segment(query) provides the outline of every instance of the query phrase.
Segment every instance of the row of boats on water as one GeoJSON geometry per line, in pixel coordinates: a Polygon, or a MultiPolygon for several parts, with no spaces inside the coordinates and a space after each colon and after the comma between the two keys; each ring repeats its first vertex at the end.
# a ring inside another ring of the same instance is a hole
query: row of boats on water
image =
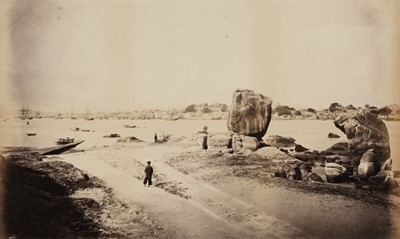
{"type": "Polygon", "coordinates": [[[73,131],[78,131],[87,132],[91,132],[89,131],[96,132],[94,130],[84,129],[80,129],[79,127],[75,127],[70,129],[73,131]]]}
{"type": "MultiPolygon", "coordinates": [[[[74,138],[70,138],[69,137],[65,138],[59,138],[56,142],[57,145],[64,145],[74,143],[74,138]]],[[[72,131],[78,131],[87,132],[91,132],[89,131],[95,132],[94,130],[84,129],[82,129],[78,127],[71,128],[72,131]]],[[[117,138],[121,137],[119,134],[113,133],[108,135],[102,136],[105,138],[117,138]]],[[[124,125],[125,128],[136,128],[136,125],[124,125]]],[[[38,134],[34,133],[27,133],[27,136],[35,136],[38,134]]]]}
{"type": "MultiPolygon", "coordinates": [[[[59,138],[56,142],[56,144],[60,145],[64,145],[67,144],[72,143],[74,142],[74,138],[70,138],[68,137],[66,138],[59,138]]],[[[34,133],[27,133],[27,136],[35,136],[38,134],[34,133]]]]}

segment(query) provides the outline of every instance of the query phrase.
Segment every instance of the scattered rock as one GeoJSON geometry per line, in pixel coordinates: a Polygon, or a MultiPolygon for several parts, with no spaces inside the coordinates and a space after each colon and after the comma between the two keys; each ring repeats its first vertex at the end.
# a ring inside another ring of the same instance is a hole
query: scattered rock
{"type": "Polygon", "coordinates": [[[307,150],[306,153],[314,155],[320,155],[319,151],[315,150],[307,150]]]}
{"type": "Polygon", "coordinates": [[[287,163],[283,163],[285,164],[280,164],[275,170],[273,174],[274,177],[279,177],[286,178],[290,180],[302,180],[302,174],[298,163],[292,163],[294,164],[287,163]]]}
{"type": "Polygon", "coordinates": [[[380,184],[380,187],[385,190],[392,190],[396,188],[399,188],[399,184],[395,179],[393,176],[387,176],[384,181],[380,184]]]}
{"type": "Polygon", "coordinates": [[[285,153],[289,153],[289,151],[288,150],[283,148],[279,148],[280,151],[285,153]]]}
{"type": "Polygon", "coordinates": [[[271,111],[272,100],[268,97],[250,90],[244,89],[237,89],[234,93],[231,108],[229,114],[227,125],[229,130],[238,133],[242,135],[255,137],[260,141],[267,131],[269,124],[271,120],[271,111]]]}
{"type": "Polygon", "coordinates": [[[349,175],[346,168],[343,166],[339,164],[335,163],[327,163],[325,166],[325,172],[327,179],[328,182],[335,183],[339,183],[349,181],[349,175]]]}
{"type": "Polygon", "coordinates": [[[371,183],[378,185],[384,182],[387,177],[393,177],[394,179],[394,173],[392,171],[382,170],[384,171],[380,171],[377,175],[369,177],[368,180],[371,183]]]}
{"type": "Polygon", "coordinates": [[[338,135],[333,133],[329,133],[328,136],[328,138],[340,138],[340,136],[338,135]]]}
{"type": "Polygon", "coordinates": [[[314,161],[319,159],[319,155],[317,155],[306,153],[295,153],[293,154],[289,154],[294,157],[295,157],[295,158],[305,162],[310,161],[314,161]]]}
{"type": "Polygon", "coordinates": [[[392,159],[389,159],[381,165],[380,170],[392,170],[392,159]]]}
{"type": "Polygon", "coordinates": [[[254,151],[258,149],[260,143],[258,139],[254,137],[246,136],[242,136],[242,146],[250,150],[254,151]]]}
{"type": "Polygon", "coordinates": [[[303,178],[302,179],[302,174],[298,166],[296,167],[292,167],[290,171],[288,172],[287,177],[290,180],[302,180],[303,178]]]}
{"type": "Polygon", "coordinates": [[[169,141],[169,140],[171,136],[171,135],[161,131],[157,132],[157,143],[164,143],[168,141],[169,141]]]}
{"type": "Polygon", "coordinates": [[[348,148],[348,143],[344,141],[345,142],[340,142],[336,143],[329,148],[325,151],[323,151],[325,155],[332,154],[341,154],[343,155],[350,154],[350,152],[348,148]]]}
{"type": "Polygon", "coordinates": [[[290,164],[298,166],[304,163],[302,161],[295,158],[289,157],[291,158],[288,158],[284,160],[283,159],[283,163],[288,164],[290,164]]]}
{"type": "Polygon", "coordinates": [[[290,137],[285,137],[277,135],[270,135],[265,139],[266,144],[275,147],[292,147],[296,146],[295,139],[294,139],[290,137]]]}
{"type": "Polygon", "coordinates": [[[332,163],[336,162],[336,161],[341,159],[339,155],[329,155],[331,156],[326,156],[326,162],[328,163],[332,163]]]}
{"type": "Polygon", "coordinates": [[[326,151],[324,150],[319,153],[322,155],[334,155],[334,153],[330,151],[326,151]]]}
{"type": "Polygon", "coordinates": [[[299,144],[298,143],[295,147],[295,152],[304,152],[308,150],[310,150],[306,148],[299,144]]]}
{"type": "Polygon", "coordinates": [[[317,174],[312,172],[307,172],[309,173],[303,174],[302,178],[303,176],[303,181],[312,182],[324,182],[322,178],[317,174]]]}
{"type": "Polygon", "coordinates": [[[118,139],[117,138],[117,142],[143,142],[143,141],[133,136],[129,136],[125,137],[122,137],[118,139]]]}
{"type": "Polygon", "coordinates": [[[263,159],[276,160],[281,160],[294,159],[278,149],[274,147],[262,147],[253,153],[263,159]]]}
{"type": "Polygon", "coordinates": [[[358,176],[362,179],[367,179],[367,178],[376,174],[375,172],[374,159],[375,155],[373,149],[371,149],[366,152],[363,155],[360,161],[358,168],[358,176]]]}
{"type": "MultiPolygon", "coordinates": [[[[362,110],[354,114],[349,114],[343,115],[338,119],[334,121],[335,126],[345,133],[348,139],[348,147],[352,155],[357,156],[361,158],[364,153],[373,148],[373,160],[374,168],[372,174],[373,175],[378,173],[383,165],[390,157],[390,152],[389,135],[385,123],[374,114],[366,110],[362,110]]],[[[355,159],[354,164],[358,165],[359,161],[355,159]]]]}

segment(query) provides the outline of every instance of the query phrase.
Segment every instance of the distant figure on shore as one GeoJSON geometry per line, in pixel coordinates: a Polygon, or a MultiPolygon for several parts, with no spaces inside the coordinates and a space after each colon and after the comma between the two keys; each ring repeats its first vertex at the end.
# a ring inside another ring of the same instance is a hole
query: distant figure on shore
{"type": "Polygon", "coordinates": [[[29,125],[29,121],[28,120],[27,125],[29,125]]]}
{"type": "Polygon", "coordinates": [[[144,185],[145,187],[148,182],[148,186],[152,185],[152,180],[153,168],[150,166],[151,162],[152,161],[148,161],[144,171],[145,172],[144,185]]]}
{"type": "Polygon", "coordinates": [[[154,142],[157,142],[158,138],[157,133],[155,133],[154,138],[154,142]]]}
{"type": "Polygon", "coordinates": [[[207,144],[208,137],[206,134],[203,138],[203,141],[202,145],[203,149],[207,150],[208,148],[208,142],[207,144]]]}
{"type": "Polygon", "coordinates": [[[233,153],[233,133],[232,135],[231,133],[230,138],[228,142],[228,146],[227,144],[228,151],[229,153],[233,153]]]}
{"type": "Polygon", "coordinates": [[[207,150],[208,148],[208,128],[209,127],[205,126],[203,127],[203,131],[198,132],[200,133],[204,133],[202,146],[203,148],[203,149],[207,150]]]}

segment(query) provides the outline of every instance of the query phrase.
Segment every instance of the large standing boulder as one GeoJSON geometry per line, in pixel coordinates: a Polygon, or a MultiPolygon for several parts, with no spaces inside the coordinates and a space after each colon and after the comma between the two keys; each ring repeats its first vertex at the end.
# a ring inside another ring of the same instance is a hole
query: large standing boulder
{"type": "Polygon", "coordinates": [[[227,123],[228,129],[234,132],[238,133],[242,135],[255,137],[260,141],[267,131],[269,124],[271,120],[271,110],[272,100],[268,97],[250,90],[244,89],[239,89],[234,92],[233,97],[232,103],[227,123]]]}
{"type": "Polygon", "coordinates": [[[373,176],[379,172],[381,168],[390,157],[389,133],[384,122],[375,115],[366,110],[362,110],[354,114],[343,115],[338,119],[334,121],[335,126],[345,133],[348,139],[348,147],[351,154],[356,157],[355,166],[358,166],[359,161],[364,153],[373,148],[374,158],[373,156],[374,170],[373,176]]]}

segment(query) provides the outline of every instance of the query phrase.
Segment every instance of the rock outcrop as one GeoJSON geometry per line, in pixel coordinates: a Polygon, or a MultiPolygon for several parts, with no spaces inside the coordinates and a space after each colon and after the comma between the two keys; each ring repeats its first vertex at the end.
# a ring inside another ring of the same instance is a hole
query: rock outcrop
{"type": "Polygon", "coordinates": [[[300,171],[300,166],[304,163],[299,160],[295,159],[287,159],[289,160],[284,160],[280,162],[274,160],[275,164],[275,168],[273,174],[274,177],[279,177],[286,178],[290,180],[301,180],[303,179],[301,169],[300,171]]]}
{"type": "Polygon", "coordinates": [[[376,174],[375,171],[374,161],[375,155],[373,151],[373,149],[371,149],[366,152],[365,152],[361,158],[358,168],[358,176],[363,179],[367,179],[367,178],[376,174]]]}
{"type": "Polygon", "coordinates": [[[358,166],[361,158],[368,150],[372,149],[374,154],[373,159],[374,171],[371,175],[376,175],[381,169],[381,168],[390,157],[390,148],[388,131],[384,122],[375,115],[366,110],[362,110],[354,114],[343,115],[338,119],[334,121],[335,126],[345,133],[348,139],[348,147],[349,151],[353,156],[355,161],[354,162],[355,166],[358,166]]]}
{"type": "Polygon", "coordinates": [[[263,147],[254,152],[255,154],[256,155],[261,158],[267,160],[286,160],[293,159],[293,157],[291,157],[286,154],[275,147],[263,147]]]}
{"type": "Polygon", "coordinates": [[[302,180],[308,182],[324,182],[322,178],[317,174],[313,172],[312,171],[312,164],[308,164],[306,163],[302,165],[301,164],[300,170],[301,168],[302,176],[302,180]]]}
{"type": "Polygon", "coordinates": [[[297,144],[294,149],[296,153],[297,152],[304,152],[308,150],[310,150],[306,148],[299,144],[297,144]]]}
{"type": "Polygon", "coordinates": [[[339,182],[348,182],[349,178],[349,175],[346,168],[343,166],[339,164],[335,163],[327,163],[325,166],[325,171],[326,177],[328,182],[334,183],[339,182]]]}
{"type": "Polygon", "coordinates": [[[260,143],[258,139],[254,137],[247,136],[241,135],[237,133],[233,133],[235,134],[231,134],[231,140],[226,141],[228,142],[227,146],[229,145],[233,152],[236,153],[240,153],[246,150],[254,151],[258,149],[260,145],[260,143]]]}
{"type": "Polygon", "coordinates": [[[242,143],[243,147],[249,149],[253,151],[257,150],[260,144],[259,140],[257,138],[248,136],[242,136],[242,143]]]}
{"type": "Polygon", "coordinates": [[[321,151],[321,154],[326,155],[331,155],[335,154],[342,155],[350,155],[350,152],[348,146],[348,142],[343,141],[345,142],[340,142],[336,143],[324,151],[321,151]]]}
{"type": "Polygon", "coordinates": [[[290,137],[285,137],[277,135],[269,135],[266,139],[266,144],[275,147],[292,147],[296,146],[295,139],[294,139],[290,137]]]}
{"type": "Polygon", "coordinates": [[[242,135],[254,137],[260,141],[267,131],[270,121],[271,121],[272,109],[271,110],[272,101],[270,98],[263,95],[255,92],[251,90],[243,89],[239,89],[234,92],[233,97],[232,103],[227,123],[228,129],[234,132],[242,135]]]}
{"type": "Polygon", "coordinates": [[[168,141],[169,141],[169,140],[171,136],[171,135],[161,131],[159,131],[158,133],[157,131],[157,136],[158,138],[156,143],[164,143],[168,141]]]}

